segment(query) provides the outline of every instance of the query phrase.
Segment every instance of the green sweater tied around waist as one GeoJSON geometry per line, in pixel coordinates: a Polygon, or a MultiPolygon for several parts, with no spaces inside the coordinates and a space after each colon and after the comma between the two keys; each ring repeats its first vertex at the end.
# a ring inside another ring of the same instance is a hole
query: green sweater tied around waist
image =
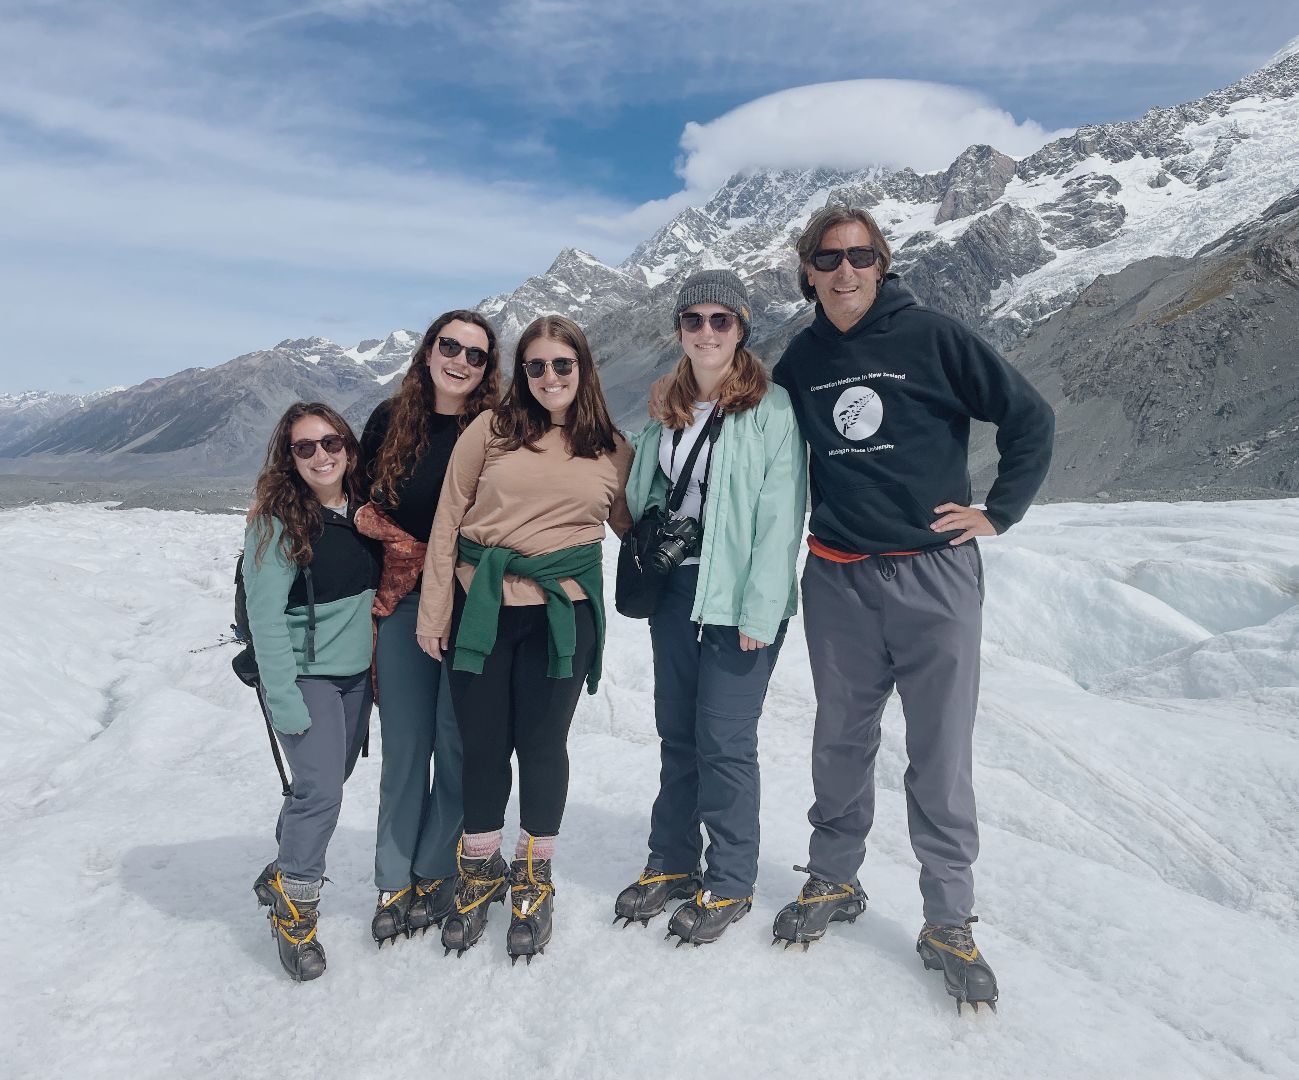
{"type": "Polygon", "coordinates": [[[573,546],[543,555],[527,557],[505,547],[486,547],[461,536],[459,540],[459,557],[476,568],[467,595],[455,641],[453,669],[480,674],[496,642],[504,576],[507,572],[532,580],[544,591],[548,628],[548,678],[571,678],[576,642],[576,630],[573,602],[560,583],[560,579],[574,579],[591,602],[596,634],[595,657],[586,681],[588,694],[594,694],[599,682],[605,630],[602,569],[602,544],[596,543],[573,546]]]}

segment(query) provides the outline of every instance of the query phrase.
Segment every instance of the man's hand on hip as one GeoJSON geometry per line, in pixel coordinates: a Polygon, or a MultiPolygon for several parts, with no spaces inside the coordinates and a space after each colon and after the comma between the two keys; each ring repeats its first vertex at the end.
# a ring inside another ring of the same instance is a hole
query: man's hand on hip
{"type": "Polygon", "coordinates": [[[996,530],[983,511],[975,507],[964,506],[956,503],[944,503],[934,508],[934,512],[940,515],[930,526],[931,530],[939,533],[962,530],[961,534],[948,542],[953,546],[960,545],[977,536],[996,536],[996,530]]]}

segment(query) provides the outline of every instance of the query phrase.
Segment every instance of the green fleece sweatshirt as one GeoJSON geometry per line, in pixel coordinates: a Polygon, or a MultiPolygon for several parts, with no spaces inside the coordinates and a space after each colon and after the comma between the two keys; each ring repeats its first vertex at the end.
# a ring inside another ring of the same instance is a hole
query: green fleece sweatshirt
{"type": "Polygon", "coordinates": [[[570,678],[576,645],[576,631],[572,600],[559,583],[561,578],[575,579],[591,602],[596,631],[596,655],[586,681],[588,693],[595,694],[600,676],[605,627],[602,570],[602,544],[577,545],[539,556],[525,557],[506,547],[484,547],[462,536],[459,540],[459,557],[476,568],[466,599],[456,639],[453,669],[479,674],[496,641],[504,575],[510,573],[531,579],[544,590],[548,625],[549,678],[570,678]]]}

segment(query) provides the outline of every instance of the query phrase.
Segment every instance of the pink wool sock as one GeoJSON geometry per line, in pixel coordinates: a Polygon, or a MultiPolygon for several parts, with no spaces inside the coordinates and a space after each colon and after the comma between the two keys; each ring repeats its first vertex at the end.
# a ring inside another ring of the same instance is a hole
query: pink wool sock
{"type": "Polygon", "coordinates": [[[486,858],[500,849],[503,831],[499,829],[491,832],[463,834],[463,856],[471,858],[486,858]]]}
{"type": "MultiPolygon", "coordinates": [[[[533,859],[553,859],[557,836],[531,837],[533,842],[532,849],[533,859]]],[[[527,859],[528,854],[528,842],[531,834],[521,828],[516,845],[515,860],[527,859]]]]}

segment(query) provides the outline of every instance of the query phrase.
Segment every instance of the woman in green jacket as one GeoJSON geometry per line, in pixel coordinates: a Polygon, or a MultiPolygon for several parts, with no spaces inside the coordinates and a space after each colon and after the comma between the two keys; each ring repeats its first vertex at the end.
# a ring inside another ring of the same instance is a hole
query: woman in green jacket
{"type": "Polygon", "coordinates": [[[286,411],[275,428],[257,484],[245,540],[243,568],[249,626],[256,655],[259,697],[291,768],[292,781],[274,830],[279,852],[253,883],[259,903],[268,906],[282,966],[295,981],[311,980],[325,973],[325,954],[317,935],[317,908],[324,875],[326,850],[338,820],[344,782],[351,773],[368,732],[372,698],[370,676],[372,637],[371,607],[379,577],[376,545],[357,533],[353,521],[363,491],[357,441],[345,419],[326,404],[297,402],[286,411]]]}
{"type": "Polygon", "coordinates": [[[671,490],[685,491],[673,517],[693,519],[703,533],[694,543],[682,543],[650,624],[654,657],[656,725],[661,739],[661,782],[650,820],[649,857],[642,876],[617,897],[614,917],[643,923],[662,912],[670,899],[688,898],[671,917],[668,935],[697,945],[714,941],[750,909],[757,870],[759,827],[758,719],[788,619],[796,610],[795,564],[802,535],[805,498],[805,450],[789,400],[744,345],[750,330],[750,310],[743,282],[729,270],[694,273],[680,288],[674,323],[684,354],[668,384],[661,420],[650,421],[635,440],[636,456],[627,489],[628,509],[636,521],[651,507],[666,508],[671,490]],[[699,826],[710,838],[705,852],[699,826]]]}

